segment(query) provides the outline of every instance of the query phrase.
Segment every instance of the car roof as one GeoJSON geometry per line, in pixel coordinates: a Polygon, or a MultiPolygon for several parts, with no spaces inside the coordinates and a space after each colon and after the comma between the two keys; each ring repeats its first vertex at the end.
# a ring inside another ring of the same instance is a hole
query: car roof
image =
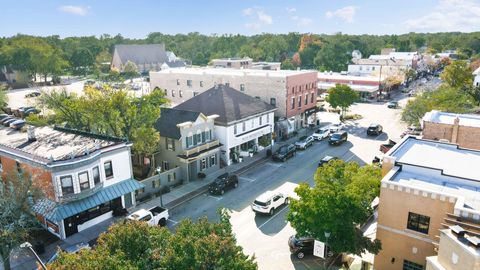
{"type": "Polygon", "coordinates": [[[271,190],[267,191],[256,198],[256,201],[262,202],[266,202],[270,200],[273,196],[279,194],[278,192],[270,191],[271,190]]]}
{"type": "Polygon", "coordinates": [[[380,125],[377,123],[372,123],[372,125],[371,123],[369,127],[376,127],[380,125]]]}
{"type": "Polygon", "coordinates": [[[348,132],[344,131],[338,131],[333,134],[334,135],[342,135],[348,132]]]}
{"type": "Polygon", "coordinates": [[[325,157],[321,159],[324,161],[329,161],[335,158],[336,157],[330,156],[325,156],[325,157]]]}

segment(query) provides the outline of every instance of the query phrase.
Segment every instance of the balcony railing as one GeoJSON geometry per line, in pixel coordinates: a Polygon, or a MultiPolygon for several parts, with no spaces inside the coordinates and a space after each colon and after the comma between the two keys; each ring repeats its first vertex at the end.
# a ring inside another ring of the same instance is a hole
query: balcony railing
{"type": "Polygon", "coordinates": [[[220,144],[218,140],[215,140],[208,142],[189,149],[184,150],[182,154],[180,154],[189,157],[192,155],[196,154],[209,149],[213,147],[217,146],[220,144]]]}
{"type": "Polygon", "coordinates": [[[60,197],[60,202],[70,202],[74,201],[81,200],[90,196],[94,194],[103,188],[103,183],[97,183],[94,187],[86,190],[81,191],[80,193],[70,194],[65,195],[60,197]]]}

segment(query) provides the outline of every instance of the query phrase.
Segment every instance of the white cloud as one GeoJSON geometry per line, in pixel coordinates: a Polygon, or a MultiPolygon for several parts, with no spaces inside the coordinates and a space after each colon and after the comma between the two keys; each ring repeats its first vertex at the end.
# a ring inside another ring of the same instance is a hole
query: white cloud
{"type": "Polygon", "coordinates": [[[296,8],[291,7],[287,7],[286,10],[288,13],[293,13],[297,11],[296,8]]]}
{"type": "Polygon", "coordinates": [[[480,3],[470,0],[441,0],[433,10],[432,12],[421,17],[407,20],[403,23],[409,31],[425,31],[437,32],[460,31],[469,32],[478,31],[480,24],[480,3]]]}
{"type": "Polygon", "coordinates": [[[314,21],[310,18],[301,17],[303,18],[301,18],[297,16],[292,16],[291,19],[296,22],[296,25],[302,27],[311,25],[313,22],[314,21]]]}
{"type": "Polygon", "coordinates": [[[352,23],[354,20],[354,15],[355,17],[357,7],[353,6],[347,6],[342,8],[341,8],[334,11],[327,11],[325,14],[326,18],[330,19],[334,18],[338,18],[342,20],[347,23],[352,23]]]}
{"type": "Polygon", "coordinates": [[[250,18],[252,21],[245,23],[245,27],[258,30],[264,26],[273,24],[273,21],[272,16],[264,12],[262,8],[256,7],[252,7],[254,8],[247,8],[242,11],[243,15],[250,18]]]}
{"type": "Polygon", "coordinates": [[[90,7],[78,6],[69,5],[59,6],[58,10],[65,13],[68,13],[81,16],[86,16],[88,13],[90,9],[90,7]]]}

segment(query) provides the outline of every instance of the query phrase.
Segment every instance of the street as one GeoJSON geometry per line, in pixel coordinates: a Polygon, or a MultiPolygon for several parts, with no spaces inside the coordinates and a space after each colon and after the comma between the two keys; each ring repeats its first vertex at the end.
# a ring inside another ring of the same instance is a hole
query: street
{"type": "MultiPolygon", "coordinates": [[[[287,243],[289,236],[294,235],[295,231],[286,220],[288,205],[278,209],[273,216],[255,214],[251,209],[250,205],[256,197],[268,190],[280,191],[295,198],[294,188],[301,182],[306,182],[313,186],[313,176],[317,168],[318,161],[325,155],[335,156],[347,161],[353,161],[363,164],[370,163],[374,156],[380,154],[379,146],[390,138],[398,141],[399,136],[407,125],[400,123],[400,115],[401,109],[388,109],[384,103],[360,103],[352,106],[349,113],[356,113],[362,115],[362,119],[355,121],[347,121],[345,130],[349,133],[348,141],[340,146],[329,146],[326,140],[314,143],[311,147],[303,151],[297,151],[297,155],[284,163],[269,160],[261,162],[255,166],[243,172],[239,176],[240,183],[238,188],[229,191],[222,196],[214,196],[207,194],[203,194],[171,210],[171,219],[168,225],[173,228],[178,221],[184,218],[196,219],[205,215],[211,220],[218,220],[217,210],[221,207],[231,210],[231,222],[239,244],[243,247],[246,254],[255,255],[260,269],[318,269],[323,265],[323,261],[312,256],[308,256],[300,260],[290,254],[287,243]],[[366,137],[366,129],[372,123],[380,123],[385,132],[378,136],[366,137]]],[[[403,97],[400,103],[402,108],[406,102],[403,97]]]]}

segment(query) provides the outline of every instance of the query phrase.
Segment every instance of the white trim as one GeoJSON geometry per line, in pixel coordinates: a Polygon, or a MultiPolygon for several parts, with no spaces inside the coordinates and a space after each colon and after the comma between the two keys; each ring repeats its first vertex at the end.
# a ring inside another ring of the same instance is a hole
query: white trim
{"type": "Polygon", "coordinates": [[[416,232],[411,230],[406,229],[404,230],[400,230],[392,228],[379,224],[377,224],[377,231],[379,227],[380,228],[383,229],[386,231],[398,234],[409,237],[425,242],[433,244],[438,244],[438,242],[436,242],[428,238],[422,237],[416,234],[412,233],[413,232],[417,233],[416,232]]]}

